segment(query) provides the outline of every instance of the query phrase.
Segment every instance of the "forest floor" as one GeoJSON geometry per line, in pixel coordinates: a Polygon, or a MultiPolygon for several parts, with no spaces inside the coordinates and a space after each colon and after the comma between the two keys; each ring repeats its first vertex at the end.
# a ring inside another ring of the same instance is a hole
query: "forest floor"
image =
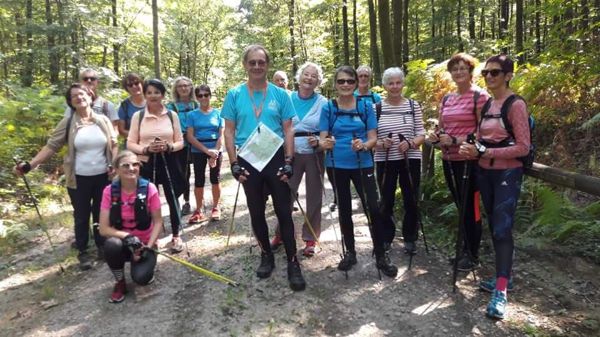
{"type": "MultiPolygon", "coordinates": [[[[294,292],[288,287],[284,249],[276,254],[276,269],[270,278],[261,281],[255,275],[260,253],[249,230],[249,216],[242,188],[234,220],[236,229],[228,248],[226,242],[237,184],[227,173],[223,183],[222,220],[186,227],[184,236],[191,258],[184,252],[178,256],[239,282],[239,287],[231,287],[207,278],[159,255],[155,282],[147,287],[136,286],[127,274],[129,293],[121,304],[107,303],[114,281],[105,263],[98,262],[90,271],[80,271],[73,251],[69,247],[74,235],[68,226],[51,225],[51,233],[57,248],[57,255],[66,271],[62,274],[44,236],[30,238],[26,248],[0,257],[0,336],[370,336],[600,336],[600,267],[584,259],[572,256],[558,256],[542,251],[517,249],[515,268],[515,291],[510,293],[507,318],[502,321],[488,319],[483,314],[490,295],[479,290],[472,274],[461,274],[456,294],[452,291],[450,266],[446,255],[430,243],[430,253],[426,254],[422,241],[410,271],[399,239],[394,244],[390,258],[400,269],[397,277],[379,279],[371,253],[371,239],[358,203],[354,201],[358,263],[348,274],[348,279],[336,269],[341,249],[332,226],[339,232],[336,211],[331,219],[327,206],[331,200],[324,200],[322,250],[312,258],[301,258],[302,270],[307,282],[306,291],[294,292]]],[[[493,254],[487,252],[483,258],[483,268],[477,271],[477,279],[493,275],[493,254]]],[[[277,223],[270,201],[267,213],[269,225],[277,223]]],[[[302,221],[302,213],[293,212],[298,234],[302,221]]],[[[327,183],[326,199],[332,199],[331,189],[327,183]]],[[[63,222],[70,223],[69,216],[62,214],[63,222]]],[[[224,162],[223,173],[230,166],[224,162]]],[[[304,247],[298,239],[298,250],[304,247]]],[[[301,189],[300,200],[306,199],[301,189]]]]}

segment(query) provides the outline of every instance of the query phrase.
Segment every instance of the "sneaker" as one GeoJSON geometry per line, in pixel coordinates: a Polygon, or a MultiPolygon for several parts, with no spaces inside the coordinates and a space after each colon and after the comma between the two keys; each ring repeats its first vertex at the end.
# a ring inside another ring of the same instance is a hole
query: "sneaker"
{"type": "Polygon", "coordinates": [[[275,252],[279,250],[279,249],[283,244],[280,234],[276,234],[272,240],[270,244],[271,248],[272,251],[275,252]]]}
{"type": "Polygon", "coordinates": [[[287,269],[289,285],[292,290],[297,291],[301,291],[305,289],[306,283],[302,275],[299,263],[295,257],[292,261],[288,262],[288,267],[287,269]]]}
{"type": "Polygon", "coordinates": [[[172,253],[179,253],[183,251],[184,249],[184,247],[182,239],[179,237],[173,237],[172,242],[171,240],[172,245],[171,250],[172,253]]]}
{"type": "Polygon", "coordinates": [[[337,206],[337,204],[335,203],[330,203],[329,206],[330,211],[333,212],[336,210],[337,206]]]}
{"type": "Polygon", "coordinates": [[[494,290],[491,297],[490,301],[486,309],[486,315],[491,318],[503,319],[506,311],[507,298],[505,293],[497,290],[494,290]]]}
{"type": "Polygon", "coordinates": [[[478,258],[476,257],[470,257],[469,255],[465,254],[464,254],[460,260],[458,262],[457,270],[464,272],[469,272],[479,268],[481,266],[478,258]]]}
{"type": "Polygon", "coordinates": [[[376,258],[376,267],[385,275],[393,278],[397,276],[398,270],[398,268],[392,264],[391,263],[388,253],[384,253],[376,258]]]}
{"type": "Polygon", "coordinates": [[[274,260],[274,255],[272,254],[262,253],[261,256],[261,262],[258,268],[257,267],[256,273],[257,277],[262,278],[269,278],[272,272],[275,267],[274,260]]]}
{"type": "Polygon", "coordinates": [[[188,222],[190,224],[197,224],[207,220],[207,219],[204,214],[204,213],[197,209],[189,219],[188,222]]]}
{"type": "Polygon", "coordinates": [[[123,280],[116,282],[109,300],[110,303],[119,303],[123,301],[127,292],[126,283],[124,278],[123,280]]]}
{"type": "Polygon", "coordinates": [[[79,266],[80,270],[84,271],[92,268],[92,258],[88,252],[84,251],[85,252],[80,252],[78,256],[79,266]]]}
{"type": "Polygon", "coordinates": [[[212,209],[211,214],[211,219],[214,221],[219,221],[221,218],[221,212],[219,208],[217,207],[216,207],[212,209]]]}
{"type": "Polygon", "coordinates": [[[356,252],[347,251],[344,255],[342,259],[339,263],[337,269],[343,271],[347,271],[351,269],[353,265],[357,264],[356,252]]]}
{"type": "MultiPolygon", "coordinates": [[[[480,290],[481,290],[492,293],[495,289],[496,285],[496,279],[497,278],[493,277],[488,279],[480,281],[479,286],[480,290]]],[[[513,279],[512,276],[509,280],[508,284],[507,289],[508,292],[512,292],[514,289],[513,279]]]]}
{"type": "Polygon", "coordinates": [[[309,241],[306,241],[306,245],[304,249],[303,250],[303,255],[306,257],[310,257],[314,256],[315,252],[315,248],[316,242],[311,240],[307,240],[309,241]]]}
{"type": "Polygon", "coordinates": [[[183,206],[182,207],[181,211],[182,215],[186,215],[191,214],[191,207],[189,203],[190,202],[185,202],[183,206]]]}
{"type": "Polygon", "coordinates": [[[412,242],[407,241],[405,242],[404,243],[404,253],[408,255],[415,255],[417,252],[416,242],[412,241],[412,242]]]}

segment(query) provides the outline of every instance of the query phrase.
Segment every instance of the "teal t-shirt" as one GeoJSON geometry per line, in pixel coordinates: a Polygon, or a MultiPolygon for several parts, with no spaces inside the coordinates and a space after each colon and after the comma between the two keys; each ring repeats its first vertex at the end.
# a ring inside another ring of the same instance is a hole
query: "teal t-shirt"
{"type": "MultiPolygon", "coordinates": [[[[195,138],[208,148],[215,148],[217,140],[220,134],[220,129],[225,126],[218,109],[213,108],[210,112],[205,114],[198,109],[188,112],[187,119],[187,123],[188,128],[193,128],[195,138]]],[[[201,151],[192,146],[191,152],[195,153],[201,153],[201,151]]]]}
{"type": "Polygon", "coordinates": [[[370,152],[366,152],[362,151],[358,152],[353,151],[351,146],[354,135],[359,138],[365,143],[368,139],[367,134],[367,130],[377,129],[377,121],[372,104],[367,104],[362,100],[357,100],[357,108],[350,110],[336,109],[331,99],[323,107],[320,119],[320,131],[325,131],[333,135],[336,141],[333,150],[328,153],[326,157],[326,166],[345,169],[354,169],[359,168],[357,157],[357,152],[359,154],[360,166],[364,168],[373,166],[373,160],[370,152]]]}
{"type": "Polygon", "coordinates": [[[182,132],[186,132],[184,131],[187,130],[187,114],[191,111],[199,108],[199,104],[195,101],[191,101],[186,103],[184,102],[171,102],[166,105],[167,109],[176,112],[178,115],[181,127],[182,132]]]}
{"type": "Polygon", "coordinates": [[[379,102],[382,100],[380,95],[379,94],[372,91],[371,91],[366,95],[360,95],[358,91],[359,90],[355,90],[354,95],[356,97],[360,100],[365,100],[368,102],[366,103],[374,104],[379,102]]]}
{"type": "Polygon", "coordinates": [[[286,91],[269,82],[267,86],[266,97],[263,95],[263,91],[254,91],[251,99],[246,82],[229,90],[226,96],[221,113],[222,118],[231,121],[235,123],[235,144],[240,147],[247,139],[257,126],[259,121],[268,127],[282,138],[284,137],[282,122],[292,119],[296,115],[295,110],[290,97],[286,91]],[[253,107],[257,108],[263,103],[261,114],[256,118],[253,107]]]}
{"type": "Polygon", "coordinates": [[[306,99],[300,97],[297,91],[294,91],[291,95],[292,100],[297,116],[302,121],[306,115],[314,105],[319,95],[319,94],[315,93],[310,97],[306,99]]]}

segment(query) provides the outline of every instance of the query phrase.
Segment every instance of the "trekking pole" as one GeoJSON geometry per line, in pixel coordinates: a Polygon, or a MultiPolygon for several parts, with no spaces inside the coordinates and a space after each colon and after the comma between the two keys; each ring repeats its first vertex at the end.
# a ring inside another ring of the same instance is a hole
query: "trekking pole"
{"type": "MultiPolygon", "coordinates": [[[[339,197],[338,186],[336,182],[335,176],[336,172],[334,155],[333,148],[329,151],[329,152],[332,162],[332,167],[333,173],[332,171],[333,186],[334,194],[336,199],[339,203],[339,197]]],[[[341,257],[343,260],[346,254],[346,249],[344,239],[344,235],[340,225],[340,240],[342,249],[342,253],[341,257]]],[[[346,270],[344,271],[346,280],[348,280],[348,271],[346,270]]],[[[330,138],[331,136],[331,130],[326,137],[330,138]]],[[[331,208],[330,210],[330,215],[333,220],[333,216],[331,213],[331,208]]],[[[335,232],[335,227],[334,230],[335,232]]]]}
{"type": "MultiPolygon", "coordinates": [[[[389,154],[390,148],[386,148],[385,159],[384,164],[384,168],[382,176],[382,181],[381,185],[382,187],[385,186],[386,178],[387,167],[389,156],[389,154]]],[[[394,133],[390,132],[389,131],[388,138],[392,138],[393,134],[394,133]]]]}
{"type": "MultiPolygon", "coordinates": [[[[37,201],[31,190],[30,186],[26,177],[24,173],[21,175],[25,185],[26,189],[33,204],[39,219],[38,225],[42,231],[45,235],[51,247],[52,253],[57,260],[59,267],[61,272],[64,273],[65,271],[62,265],[58,260],[55,246],[52,241],[50,234],[46,227],[41,223],[43,223],[43,219],[41,215],[37,201]]],[[[12,157],[17,167],[22,162],[15,157],[12,157]]]]}
{"type": "Polygon", "coordinates": [[[206,276],[212,279],[234,287],[236,287],[240,284],[226,277],[206,269],[187,261],[165,253],[158,250],[154,248],[154,252],[182,265],[187,267],[196,272],[206,276]]]}
{"type": "MultiPolygon", "coordinates": [[[[368,202],[366,195],[366,186],[364,181],[362,164],[361,163],[360,153],[356,150],[356,155],[360,178],[361,190],[360,197],[364,212],[367,218],[367,221],[371,236],[374,238],[374,234],[373,227],[369,211],[368,202]]],[[[379,280],[382,280],[381,272],[379,268],[377,268],[379,280]]],[[[359,139],[356,134],[357,133],[353,133],[353,140],[359,139]]]]}
{"type": "MultiPolygon", "coordinates": [[[[156,153],[152,153],[153,163],[152,178],[152,182],[157,188],[158,191],[158,186],[156,180],[156,153]]],[[[166,226],[163,220],[163,232],[166,232],[166,226]]],[[[163,188],[164,190],[164,186],[163,184],[163,188]]]]}
{"type": "MultiPolygon", "coordinates": [[[[462,185],[462,199],[460,203],[460,209],[458,223],[458,231],[455,252],[455,257],[453,267],[453,293],[456,293],[456,285],[458,270],[458,264],[460,252],[463,246],[466,233],[466,225],[464,221],[466,214],[466,204],[468,196],[467,192],[470,187],[470,176],[472,167],[470,161],[465,160],[462,177],[463,180],[462,185]]],[[[467,137],[467,143],[471,144],[475,144],[475,135],[470,133],[467,137]]],[[[464,250],[470,260],[472,260],[471,252],[468,248],[464,250]]],[[[473,275],[476,281],[476,275],[473,269],[473,275]]]]}
{"type": "Polygon", "coordinates": [[[229,243],[231,235],[233,234],[234,224],[235,215],[238,201],[239,194],[240,190],[241,183],[238,179],[238,183],[234,204],[231,219],[228,235],[226,243],[226,249],[229,245],[229,243]]]}
{"type": "MultiPolygon", "coordinates": [[[[168,166],[164,152],[160,152],[161,158],[162,158],[166,173],[167,177],[167,180],[169,184],[171,194],[175,204],[176,211],[176,215],[179,220],[179,224],[181,231],[182,236],[186,235],[185,234],[184,231],[184,227],[180,212],[181,212],[178,201],[177,197],[175,194],[173,183],[168,166]]],[[[189,250],[187,241],[184,241],[188,257],[190,257],[191,256],[189,250]]]]}
{"type": "MultiPolygon", "coordinates": [[[[309,220],[300,202],[297,194],[292,192],[293,197],[301,212],[307,225],[317,244],[322,251],[322,247],[314,229],[309,220]]],[[[290,190],[292,190],[291,186],[288,180],[287,185],[289,186],[290,190]]]]}

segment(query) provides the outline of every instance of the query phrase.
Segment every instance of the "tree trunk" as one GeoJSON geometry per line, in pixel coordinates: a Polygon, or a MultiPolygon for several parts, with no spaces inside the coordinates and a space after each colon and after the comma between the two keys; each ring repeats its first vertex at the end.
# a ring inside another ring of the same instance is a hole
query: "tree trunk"
{"type": "Polygon", "coordinates": [[[357,69],[360,63],[359,54],[360,49],[359,42],[357,18],[357,1],[353,0],[353,30],[354,52],[354,67],[357,69]]]}
{"type": "Polygon", "coordinates": [[[55,47],[55,36],[53,24],[52,9],[50,0],[45,0],[45,11],[47,30],[47,45],[48,51],[49,69],[49,73],[50,83],[55,85],[58,84],[59,77],[60,65],[59,67],[60,58],[57,53],[55,47]]]}
{"type": "Polygon", "coordinates": [[[157,0],[152,0],[153,25],[153,41],[154,63],[154,70],[156,78],[160,79],[160,58],[159,41],[158,18],[158,11],[157,0]]]}
{"type": "MultiPolygon", "coordinates": [[[[120,75],[120,62],[119,58],[120,44],[115,42],[114,44],[113,42],[113,69],[116,75],[120,75]]],[[[118,23],[117,0],[112,0],[111,2],[112,18],[112,25],[116,32],[118,29],[118,23]]]]}
{"type": "Polygon", "coordinates": [[[436,24],[435,26],[436,18],[436,13],[435,9],[434,0],[431,0],[431,35],[432,41],[435,36],[436,36],[435,32],[436,24]]]}
{"type": "Polygon", "coordinates": [[[73,26],[71,33],[71,44],[72,58],[71,79],[75,79],[78,78],[79,66],[79,41],[77,19],[72,20],[73,26]]]}
{"type": "Polygon", "coordinates": [[[482,40],[485,38],[485,21],[486,23],[485,16],[485,11],[484,7],[481,8],[480,21],[480,28],[479,39],[482,40]]]}
{"type": "Polygon", "coordinates": [[[404,0],[403,6],[404,4],[403,19],[403,32],[402,45],[403,49],[402,54],[403,55],[402,60],[402,66],[406,73],[406,64],[409,60],[409,42],[408,28],[409,14],[408,12],[409,8],[409,0],[404,0]]]}
{"type": "Polygon", "coordinates": [[[461,25],[462,7],[462,0],[458,0],[457,3],[456,24],[457,35],[458,43],[458,50],[461,52],[465,51],[464,50],[464,45],[462,39],[461,25]]]}
{"type": "Polygon", "coordinates": [[[402,18],[403,12],[403,0],[392,0],[392,29],[393,49],[394,65],[399,66],[402,64],[402,26],[403,22],[402,18]]]}
{"type": "Polygon", "coordinates": [[[515,48],[516,50],[518,63],[521,64],[524,62],[525,58],[523,47],[523,33],[524,29],[523,24],[524,24],[523,15],[523,0],[516,0],[516,12],[515,35],[515,48]]]}
{"type": "MultiPolygon", "coordinates": [[[[499,39],[503,40],[507,38],[508,31],[509,13],[509,0],[501,0],[500,7],[501,13],[499,23],[499,39]]],[[[502,48],[501,49],[503,53],[508,53],[508,41],[502,41],[502,48]]]]}
{"type": "Polygon", "coordinates": [[[349,39],[349,30],[348,21],[347,4],[347,0],[343,0],[342,15],[343,42],[343,49],[344,65],[350,65],[350,60],[349,39]]]}
{"type": "Polygon", "coordinates": [[[383,69],[386,69],[394,64],[394,57],[391,46],[393,46],[391,32],[390,21],[389,4],[388,0],[379,0],[379,13],[378,11],[380,32],[383,58],[383,69]]]}
{"type": "Polygon", "coordinates": [[[469,33],[469,37],[473,42],[476,38],[475,17],[475,13],[476,9],[475,0],[471,0],[469,1],[468,10],[469,22],[468,27],[469,33]]]}
{"type": "Polygon", "coordinates": [[[21,84],[25,87],[31,87],[33,83],[33,69],[34,65],[33,56],[33,37],[32,33],[33,17],[33,7],[32,0],[26,0],[26,20],[25,24],[26,38],[26,43],[27,49],[25,55],[25,61],[21,79],[21,84]]]}
{"type": "Polygon", "coordinates": [[[375,84],[380,84],[381,78],[381,67],[379,57],[379,53],[377,41],[377,20],[373,0],[367,0],[368,2],[369,17],[370,39],[370,44],[371,62],[373,66],[373,78],[375,84]]]}
{"type": "Polygon", "coordinates": [[[295,75],[298,68],[297,62],[294,31],[295,23],[294,19],[295,13],[295,0],[290,0],[289,5],[289,21],[290,43],[290,51],[292,63],[292,74],[295,75]]]}

